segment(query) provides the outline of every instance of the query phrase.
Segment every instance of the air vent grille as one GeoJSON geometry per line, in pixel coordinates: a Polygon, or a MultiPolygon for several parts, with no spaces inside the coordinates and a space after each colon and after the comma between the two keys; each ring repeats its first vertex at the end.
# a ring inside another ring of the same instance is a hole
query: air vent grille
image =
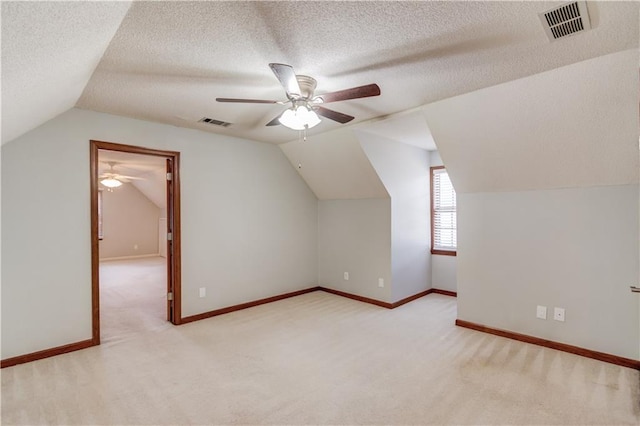
{"type": "Polygon", "coordinates": [[[586,4],[583,0],[563,5],[559,7],[543,13],[539,15],[547,36],[551,41],[571,35],[591,28],[586,4]]]}
{"type": "Polygon", "coordinates": [[[223,127],[227,127],[231,125],[232,123],[227,122],[210,118],[206,117],[204,117],[197,121],[200,122],[209,124],[223,127]]]}

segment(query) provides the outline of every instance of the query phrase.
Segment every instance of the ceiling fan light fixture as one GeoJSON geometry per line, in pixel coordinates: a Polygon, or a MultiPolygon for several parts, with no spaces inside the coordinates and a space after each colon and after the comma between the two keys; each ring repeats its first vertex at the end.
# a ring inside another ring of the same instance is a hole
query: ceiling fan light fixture
{"type": "Polygon", "coordinates": [[[109,188],[116,188],[122,185],[122,182],[116,179],[112,178],[106,178],[102,180],[101,179],[100,183],[105,186],[109,188]]]}
{"type": "Polygon", "coordinates": [[[321,122],[317,114],[306,105],[298,105],[286,110],[279,119],[279,122],[283,125],[293,130],[302,130],[314,127],[321,122]]]}

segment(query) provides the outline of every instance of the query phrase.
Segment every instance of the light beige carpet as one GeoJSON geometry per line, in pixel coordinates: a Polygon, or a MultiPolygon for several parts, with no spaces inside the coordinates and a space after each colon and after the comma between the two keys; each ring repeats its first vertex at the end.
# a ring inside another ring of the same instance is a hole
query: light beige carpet
{"type": "Polygon", "coordinates": [[[640,419],[638,371],[461,328],[455,327],[456,299],[434,293],[392,311],[322,292],[316,292],[181,326],[144,331],[131,339],[2,370],[2,424],[389,424],[557,424],[622,424],[639,425],[640,419]]]}
{"type": "Polygon", "coordinates": [[[167,321],[166,304],[167,283],[166,278],[166,259],[161,257],[144,258],[106,261],[100,262],[100,303],[101,343],[107,345],[134,338],[140,333],[167,328],[173,326],[167,321]]]}

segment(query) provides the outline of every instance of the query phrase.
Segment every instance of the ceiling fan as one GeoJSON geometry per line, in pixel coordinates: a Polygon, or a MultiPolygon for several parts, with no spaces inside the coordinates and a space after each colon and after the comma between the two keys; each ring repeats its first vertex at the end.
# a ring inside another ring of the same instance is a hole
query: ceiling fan
{"type": "Polygon", "coordinates": [[[101,174],[98,178],[100,183],[111,190],[120,186],[124,183],[128,183],[132,180],[143,180],[143,178],[133,176],[129,176],[117,173],[114,167],[118,163],[111,161],[105,163],[109,165],[109,169],[101,174]]]}
{"type": "Polygon", "coordinates": [[[320,123],[319,115],[342,124],[349,122],[355,117],[323,107],[322,104],[346,100],[377,96],[381,93],[378,84],[371,84],[314,96],[314,92],[317,84],[314,78],[304,75],[296,75],[292,66],[278,63],[270,63],[269,66],[285,90],[288,101],[283,101],[252,99],[222,98],[216,98],[217,102],[240,103],[274,104],[285,105],[291,103],[291,107],[286,110],[265,125],[270,126],[281,124],[294,130],[306,130],[320,123]]]}

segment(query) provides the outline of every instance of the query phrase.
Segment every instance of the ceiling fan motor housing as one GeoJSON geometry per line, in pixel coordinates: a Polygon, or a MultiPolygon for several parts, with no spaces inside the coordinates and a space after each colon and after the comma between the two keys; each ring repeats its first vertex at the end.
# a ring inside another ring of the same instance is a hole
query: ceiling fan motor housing
{"type": "Polygon", "coordinates": [[[301,94],[302,99],[310,100],[313,96],[317,83],[315,79],[309,76],[301,75],[296,75],[296,79],[300,88],[301,94]]]}

